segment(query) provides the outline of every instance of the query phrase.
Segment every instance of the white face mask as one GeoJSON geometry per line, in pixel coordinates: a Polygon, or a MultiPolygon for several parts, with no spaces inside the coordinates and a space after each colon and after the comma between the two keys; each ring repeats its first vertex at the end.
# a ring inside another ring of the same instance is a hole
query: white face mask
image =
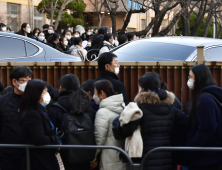
{"type": "Polygon", "coordinates": [[[93,99],[98,106],[100,104],[100,100],[98,96],[94,94],[93,97],[93,99]]]}
{"type": "Polygon", "coordinates": [[[115,45],[118,46],[119,44],[119,42],[117,41],[115,41],[115,45]]]}
{"type": "Polygon", "coordinates": [[[87,32],[87,35],[91,35],[91,32],[87,32]]]}
{"type": "Polygon", "coordinates": [[[50,103],[51,99],[51,97],[48,92],[43,96],[43,101],[39,103],[43,106],[46,106],[50,103]]]}
{"type": "Polygon", "coordinates": [[[38,35],[38,33],[36,33],[35,36],[36,38],[38,35]]]}
{"type": "Polygon", "coordinates": [[[91,46],[91,42],[88,42],[87,44],[90,48],[91,46]]]}
{"type": "Polygon", "coordinates": [[[68,41],[65,41],[64,44],[66,47],[68,45],[68,41]]]}
{"type": "Polygon", "coordinates": [[[6,32],[7,30],[6,26],[5,28],[4,26],[2,29],[3,32],[6,32]]]}
{"type": "Polygon", "coordinates": [[[194,80],[190,79],[189,79],[187,83],[188,87],[192,90],[194,89],[194,80]]]}
{"type": "Polygon", "coordinates": [[[71,38],[71,36],[67,35],[65,35],[65,39],[66,37],[69,41],[71,38]]]}
{"type": "Polygon", "coordinates": [[[115,40],[113,40],[112,42],[113,46],[115,44],[115,40]]]}
{"type": "MultiPolygon", "coordinates": [[[[22,84],[17,83],[19,84],[18,90],[22,92],[24,92],[27,84],[27,82],[26,82],[22,84]]],[[[17,80],[17,82],[18,82],[18,81],[17,80]]]]}
{"type": "Polygon", "coordinates": [[[31,31],[31,28],[27,28],[26,31],[28,33],[32,32],[31,31]]]}
{"type": "Polygon", "coordinates": [[[52,30],[48,30],[49,35],[50,34],[54,33],[54,31],[52,30]]]}
{"type": "Polygon", "coordinates": [[[77,34],[75,34],[74,37],[76,37],[76,38],[80,36],[77,34]]]}
{"type": "Polygon", "coordinates": [[[119,74],[119,67],[113,67],[110,65],[115,71],[114,73],[117,75],[119,74]]]}

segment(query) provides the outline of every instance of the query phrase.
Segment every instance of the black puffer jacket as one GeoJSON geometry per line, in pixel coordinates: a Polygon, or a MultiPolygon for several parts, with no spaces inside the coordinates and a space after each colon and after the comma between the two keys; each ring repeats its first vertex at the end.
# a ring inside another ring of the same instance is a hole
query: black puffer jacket
{"type": "MultiPolygon", "coordinates": [[[[131,136],[139,124],[141,127],[141,133],[143,141],[143,156],[152,149],[161,146],[171,146],[170,135],[173,129],[173,123],[188,126],[189,119],[188,119],[187,115],[173,106],[174,101],[175,97],[173,93],[168,93],[167,99],[161,101],[156,93],[148,92],[144,92],[138,94],[135,98],[135,102],[138,103],[138,107],[143,111],[143,116],[140,120],[132,122],[126,126],[124,125],[119,132],[113,130],[115,137],[119,138],[121,132],[124,137],[131,136]]],[[[172,170],[171,152],[156,152],[151,154],[145,162],[144,166],[144,170],[172,170]]],[[[118,119],[115,119],[113,125],[114,126],[118,127],[118,119]]],[[[136,159],[133,161],[140,163],[141,159],[136,159]]]]}
{"type": "Polygon", "coordinates": [[[101,44],[100,43],[102,44],[104,37],[105,36],[101,34],[97,34],[99,35],[96,35],[93,37],[91,47],[92,47],[97,44],[101,44]]]}

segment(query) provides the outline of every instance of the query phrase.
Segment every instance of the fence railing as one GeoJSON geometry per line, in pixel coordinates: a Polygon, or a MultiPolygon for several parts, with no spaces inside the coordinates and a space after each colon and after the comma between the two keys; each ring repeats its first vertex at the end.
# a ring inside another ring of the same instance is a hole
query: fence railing
{"type": "Polygon", "coordinates": [[[0,148],[25,148],[26,150],[26,156],[27,166],[27,170],[31,170],[30,161],[30,149],[33,148],[40,149],[42,148],[53,149],[57,148],[68,149],[72,148],[73,149],[111,149],[115,150],[121,153],[126,159],[128,163],[127,167],[128,165],[129,170],[143,170],[143,166],[145,162],[149,157],[152,153],[159,151],[216,151],[222,151],[222,147],[158,147],[151,150],[144,156],[140,164],[136,163],[133,163],[132,159],[130,157],[123,149],[113,146],[104,146],[84,145],[45,145],[37,146],[33,145],[15,144],[0,144],[0,148]]]}

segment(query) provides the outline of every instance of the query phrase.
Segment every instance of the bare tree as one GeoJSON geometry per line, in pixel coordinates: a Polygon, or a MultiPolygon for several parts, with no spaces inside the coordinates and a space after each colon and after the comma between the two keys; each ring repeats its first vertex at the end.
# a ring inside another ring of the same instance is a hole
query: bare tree
{"type": "Polygon", "coordinates": [[[98,27],[99,28],[100,28],[104,17],[105,17],[106,9],[104,6],[105,1],[103,0],[89,0],[93,7],[93,10],[97,13],[98,27]],[[105,11],[102,11],[103,10],[105,11]]]}

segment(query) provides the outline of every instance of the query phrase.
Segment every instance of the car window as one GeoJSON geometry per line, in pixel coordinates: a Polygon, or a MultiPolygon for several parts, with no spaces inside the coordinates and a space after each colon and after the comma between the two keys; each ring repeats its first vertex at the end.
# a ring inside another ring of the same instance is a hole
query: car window
{"type": "Polygon", "coordinates": [[[26,46],[27,56],[31,56],[35,54],[39,51],[38,47],[35,46],[27,42],[26,41],[26,46]]]}
{"type": "Polygon", "coordinates": [[[186,60],[189,55],[195,50],[195,47],[182,45],[174,44],[159,42],[150,42],[141,40],[137,40],[129,43],[117,49],[113,50],[114,54],[116,54],[118,58],[119,61],[169,61],[182,60],[182,61],[186,60]]]}
{"type": "Polygon", "coordinates": [[[22,40],[6,37],[4,37],[0,36],[0,59],[7,58],[11,58],[26,57],[25,42],[22,40]]]}
{"type": "Polygon", "coordinates": [[[205,60],[208,61],[222,61],[222,47],[215,47],[213,48],[212,48],[205,50],[205,60]]]}

